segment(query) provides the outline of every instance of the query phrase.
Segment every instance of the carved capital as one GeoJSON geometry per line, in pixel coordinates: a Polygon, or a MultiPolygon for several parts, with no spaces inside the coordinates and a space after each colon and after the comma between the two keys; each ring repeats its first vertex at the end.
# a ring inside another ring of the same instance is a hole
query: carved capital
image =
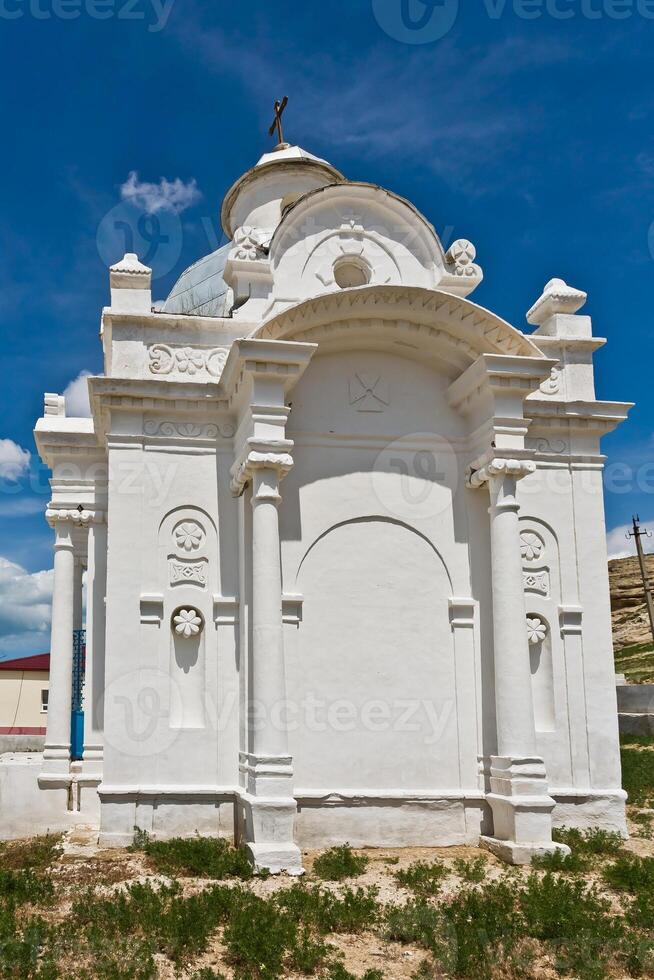
{"type": "Polygon", "coordinates": [[[467,483],[470,488],[476,489],[489,482],[493,477],[510,476],[517,480],[535,472],[536,464],[530,460],[523,460],[499,458],[493,458],[477,469],[471,468],[468,476],[467,483]]]}
{"type": "Polygon", "coordinates": [[[68,509],[49,506],[45,514],[46,520],[51,527],[55,528],[57,524],[70,522],[71,526],[82,527],[87,527],[91,524],[97,524],[105,522],[105,515],[104,511],[96,510],[89,510],[82,508],[68,509]]]}
{"type": "Polygon", "coordinates": [[[283,440],[267,443],[254,440],[248,440],[244,449],[231,468],[231,491],[236,496],[240,496],[256,471],[264,469],[271,469],[275,471],[279,480],[283,479],[293,466],[293,458],[288,450],[293,449],[293,442],[289,440],[283,440]]]}

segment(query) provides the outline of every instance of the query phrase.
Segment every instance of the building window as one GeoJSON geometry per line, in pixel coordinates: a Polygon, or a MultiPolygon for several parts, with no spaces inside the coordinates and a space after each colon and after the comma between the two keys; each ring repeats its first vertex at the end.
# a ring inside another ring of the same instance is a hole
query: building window
{"type": "Polygon", "coordinates": [[[47,713],[48,707],[48,699],[49,693],[48,689],[41,689],[41,713],[47,713]]]}

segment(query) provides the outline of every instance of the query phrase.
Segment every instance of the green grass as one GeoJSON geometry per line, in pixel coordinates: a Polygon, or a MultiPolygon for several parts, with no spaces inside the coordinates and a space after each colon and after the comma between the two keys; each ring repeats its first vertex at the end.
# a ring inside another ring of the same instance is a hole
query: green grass
{"type": "Polygon", "coordinates": [[[314,863],[313,870],[316,875],[324,880],[333,881],[340,881],[361,875],[367,868],[369,860],[365,855],[355,855],[350,846],[346,845],[331,848],[318,857],[314,863]]]}
{"type": "Polygon", "coordinates": [[[153,867],[160,873],[171,875],[205,877],[219,880],[233,877],[246,880],[252,877],[252,870],[244,850],[235,847],[225,839],[196,837],[192,838],[179,838],[163,841],[152,840],[147,833],[137,830],[131,850],[144,852],[153,867]]]}
{"type": "MultiPolygon", "coordinates": [[[[73,976],[83,980],[154,980],[163,973],[193,980],[225,980],[217,966],[206,966],[217,942],[234,980],[279,980],[296,973],[325,980],[362,980],[348,972],[331,937],[358,935],[362,944],[379,944],[380,940],[416,946],[422,951],[412,968],[414,980],[443,977],[485,980],[529,978],[539,974],[545,962],[556,975],[584,980],[654,975],[654,858],[640,858],[623,848],[620,836],[599,830],[562,829],[555,836],[573,849],[570,858],[554,857],[530,871],[493,866],[493,879],[486,876],[492,862],[484,854],[447,864],[418,862],[403,870],[387,869],[387,882],[398,881],[414,893],[403,906],[381,905],[377,888],[324,884],[309,875],[266,896],[252,891],[248,882],[207,882],[206,868],[216,862],[214,873],[235,875],[230,861],[238,860],[238,853],[219,845],[217,855],[198,839],[148,853],[150,840],[136,842],[148,863],[172,861],[185,879],[162,884],[137,880],[108,891],[94,887],[73,894],[72,906],[61,876],[50,871],[46,843],[24,850],[27,867],[0,871],[0,980],[58,980],[73,976]],[[600,886],[576,876],[581,868],[594,870],[600,886]],[[60,897],[58,921],[46,921],[45,912],[60,897]],[[449,877],[450,889],[441,895],[441,883],[449,877]],[[454,891],[455,875],[463,881],[454,891]]],[[[348,849],[328,852],[341,871],[353,857],[361,874],[360,859],[348,849]]],[[[383,980],[383,969],[367,971],[363,980],[383,980]]]]}
{"type": "Polygon", "coordinates": [[[654,643],[643,643],[629,646],[615,652],[615,665],[616,673],[622,673],[631,683],[642,683],[654,680],[654,643]]]}
{"type": "Polygon", "coordinates": [[[632,748],[621,748],[623,786],[628,794],[630,804],[638,806],[647,806],[654,802],[654,752],[632,748]]]}
{"type": "Polygon", "coordinates": [[[0,842],[0,866],[4,871],[13,870],[41,872],[46,871],[61,853],[61,835],[48,835],[24,841],[0,842]]]}

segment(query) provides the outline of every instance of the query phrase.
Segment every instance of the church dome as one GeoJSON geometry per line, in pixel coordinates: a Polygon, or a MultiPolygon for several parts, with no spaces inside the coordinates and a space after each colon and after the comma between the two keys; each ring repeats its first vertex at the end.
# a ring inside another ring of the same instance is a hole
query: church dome
{"type": "Polygon", "coordinates": [[[229,316],[233,302],[232,292],[223,277],[229,252],[232,246],[230,242],[189,266],[180,276],[168,297],[159,309],[164,313],[222,317],[229,316]]]}
{"type": "Polygon", "coordinates": [[[283,144],[277,148],[261,156],[257,164],[238,179],[225,196],[221,214],[222,225],[230,242],[191,265],[180,276],[168,297],[159,307],[160,312],[166,313],[222,317],[229,316],[233,305],[233,292],[224,280],[224,273],[234,234],[239,227],[246,226],[256,228],[264,242],[268,243],[287,209],[306,194],[331,184],[347,182],[345,176],[325,160],[300,147],[283,144]]]}
{"type": "Polygon", "coordinates": [[[226,194],[221,211],[222,227],[230,240],[238,227],[245,226],[255,227],[272,235],[282,216],[282,202],[292,198],[296,200],[306,193],[331,184],[345,182],[345,176],[328,162],[310,153],[301,147],[283,144],[274,150],[263,155],[256,165],[239,178],[226,194]]]}

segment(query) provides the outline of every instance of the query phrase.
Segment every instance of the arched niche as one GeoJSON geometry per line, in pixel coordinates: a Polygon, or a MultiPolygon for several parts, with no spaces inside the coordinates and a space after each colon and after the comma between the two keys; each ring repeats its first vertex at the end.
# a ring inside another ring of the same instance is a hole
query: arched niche
{"type": "Polygon", "coordinates": [[[167,662],[170,686],[170,727],[176,729],[203,729],[209,723],[206,716],[207,658],[215,655],[215,635],[213,611],[213,596],[217,591],[217,534],[215,524],[209,515],[199,507],[176,507],[161,520],[158,536],[158,564],[163,606],[161,632],[162,662],[167,662]]]}
{"type": "Polygon", "coordinates": [[[453,642],[449,621],[450,578],[444,563],[430,542],[404,523],[374,516],[337,524],[311,543],[300,563],[296,585],[304,600],[297,641],[287,654],[287,685],[290,702],[298,708],[291,736],[297,786],[312,789],[420,789],[456,785],[459,780],[453,642]]]}

